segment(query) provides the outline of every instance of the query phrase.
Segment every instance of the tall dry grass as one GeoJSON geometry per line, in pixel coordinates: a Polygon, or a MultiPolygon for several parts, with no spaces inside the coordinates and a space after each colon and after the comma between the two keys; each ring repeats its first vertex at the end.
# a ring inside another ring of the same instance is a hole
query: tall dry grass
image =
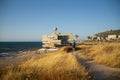
{"type": "Polygon", "coordinates": [[[97,62],[98,63],[99,63],[109,66],[113,67],[120,68],[120,43],[118,42],[114,43],[105,43],[94,45],[90,45],[92,46],[86,47],[84,45],[83,49],[86,49],[82,51],[84,52],[88,52],[84,54],[86,55],[85,56],[89,59],[91,59],[97,62]]]}
{"type": "Polygon", "coordinates": [[[39,57],[35,58],[37,57],[32,57],[32,58],[27,60],[20,64],[15,66],[13,65],[0,69],[0,79],[3,80],[90,80],[91,77],[90,77],[88,72],[85,70],[84,66],[83,66],[80,64],[79,63],[76,59],[74,55],[68,54],[63,50],[66,50],[64,46],[64,48],[59,50],[60,51],[50,53],[38,58],[39,57]]]}

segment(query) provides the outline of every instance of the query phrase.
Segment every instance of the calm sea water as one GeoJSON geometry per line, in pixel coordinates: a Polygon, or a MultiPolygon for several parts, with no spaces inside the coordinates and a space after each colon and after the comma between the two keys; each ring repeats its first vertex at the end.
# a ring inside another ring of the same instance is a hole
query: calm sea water
{"type": "Polygon", "coordinates": [[[42,42],[0,42],[0,58],[13,56],[14,55],[20,52],[30,50],[34,50],[42,47],[42,42]]]}

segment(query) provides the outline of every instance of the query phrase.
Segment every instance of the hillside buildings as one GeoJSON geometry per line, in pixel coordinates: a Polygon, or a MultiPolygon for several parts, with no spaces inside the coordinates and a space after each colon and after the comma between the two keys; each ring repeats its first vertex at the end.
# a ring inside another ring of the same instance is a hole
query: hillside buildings
{"type": "Polygon", "coordinates": [[[90,41],[120,41],[120,30],[111,30],[109,31],[108,31],[96,34],[92,36],[88,36],[87,40],[90,41]]]}

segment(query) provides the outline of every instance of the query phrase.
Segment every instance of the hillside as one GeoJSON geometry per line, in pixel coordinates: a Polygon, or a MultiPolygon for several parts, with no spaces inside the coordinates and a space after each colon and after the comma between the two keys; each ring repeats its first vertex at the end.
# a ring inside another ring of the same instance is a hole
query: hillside
{"type": "Polygon", "coordinates": [[[107,37],[109,35],[120,35],[120,29],[118,30],[110,30],[103,32],[102,32],[95,34],[96,36],[103,37],[107,37]]]}

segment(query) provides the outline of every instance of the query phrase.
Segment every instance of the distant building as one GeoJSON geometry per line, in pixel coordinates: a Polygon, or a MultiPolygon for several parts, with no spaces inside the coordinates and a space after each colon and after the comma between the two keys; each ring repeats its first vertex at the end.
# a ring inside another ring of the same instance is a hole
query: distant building
{"type": "Polygon", "coordinates": [[[42,40],[43,45],[41,46],[48,48],[56,47],[59,46],[70,45],[70,43],[72,43],[75,39],[75,35],[74,37],[72,33],[62,34],[57,32],[57,28],[54,28],[54,30],[53,34],[49,35],[43,35],[42,40]]]}
{"type": "Polygon", "coordinates": [[[117,35],[108,35],[107,39],[108,37],[108,40],[113,40],[117,39],[117,35]]]}
{"type": "Polygon", "coordinates": [[[120,39],[120,35],[118,35],[119,40],[120,39]]]}

